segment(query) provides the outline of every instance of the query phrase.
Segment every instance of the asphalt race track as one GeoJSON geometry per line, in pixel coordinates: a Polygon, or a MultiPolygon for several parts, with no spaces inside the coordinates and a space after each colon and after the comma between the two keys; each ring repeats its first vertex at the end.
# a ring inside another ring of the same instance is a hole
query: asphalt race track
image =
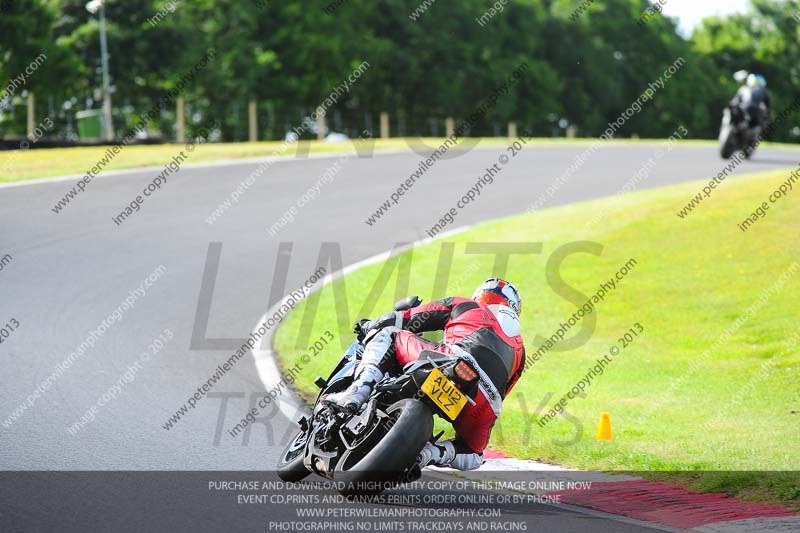
{"type": "MultiPolygon", "coordinates": [[[[259,164],[251,162],[184,167],[118,227],[112,220],[160,172],[151,168],[95,180],[58,215],[50,209],[77,179],[0,188],[0,256],[13,256],[0,270],[0,326],[14,319],[20,325],[0,345],[3,368],[0,384],[0,470],[270,470],[291,428],[287,419],[278,412],[235,439],[222,434],[265,390],[248,355],[173,428],[161,427],[249,334],[256,322],[282,293],[269,296],[280,242],[293,242],[286,292],[300,285],[313,272],[322,242],[339,242],[345,266],[389,249],[396,243],[416,241],[506,150],[480,147],[439,162],[372,228],[363,222],[416,169],[421,156],[411,151],[344,159],[333,183],[323,186],[317,198],[299,209],[295,219],[270,238],[267,230],[340,156],[276,162],[212,225],[205,220],[259,164]],[[161,264],[163,273],[85,353],[10,424],[8,416],[161,264]],[[174,335],[96,415],[96,419],[72,435],[68,430],[127,370],[166,328],[174,335]],[[222,243],[216,281],[204,338],[229,340],[191,343],[209,244],[222,243]]],[[[479,198],[458,216],[460,226],[525,211],[588,145],[532,145],[511,160],[479,198]]],[[[562,204],[614,194],[660,148],[658,143],[602,146],[545,205],[562,204]]],[[[639,188],[651,188],[714,176],[725,166],[713,145],[680,145],[658,162],[639,188]]],[[[736,174],[796,166],[800,151],[764,147],[737,169],[736,174]]],[[[543,520],[587,520],[584,516],[547,507],[531,508],[543,520]]],[[[645,530],[638,526],[615,523],[616,530],[645,530]]],[[[602,531],[606,522],[594,517],[593,530],[602,531]]]]}

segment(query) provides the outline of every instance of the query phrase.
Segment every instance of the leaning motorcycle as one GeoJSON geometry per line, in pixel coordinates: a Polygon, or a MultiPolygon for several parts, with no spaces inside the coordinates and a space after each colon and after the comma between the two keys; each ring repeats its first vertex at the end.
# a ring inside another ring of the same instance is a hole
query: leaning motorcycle
{"type": "MultiPolygon", "coordinates": [[[[417,456],[428,441],[435,442],[442,434],[432,436],[435,415],[453,422],[468,402],[473,403],[478,389],[479,376],[474,366],[465,360],[430,351],[423,351],[419,359],[384,375],[360,410],[353,414],[348,414],[324,405],[321,400],[325,395],[345,390],[353,381],[356,368],[364,351],[363,343],[355,339],[326,380],[319,376],[315,382],[320,389],[311,414],[299,420],[300,429],[281,454],[277,464],[278,475],[285,481],[298,481],[313,473],[334,481],[338,490],[344,494],[375,493],[400,483],[414,481],[422,475],[417,456]]],[[[419,297],[410,297],[395,304],[395,310],[403,310],[419,304],[419,297]]]]}
{"type": "Polygon", "coordinates": [[[719,134],[719,138],[720,154],[722,158],[729,159],[736,151],[742,151],[747,159],[752,155],[756,148],[756,141],[760,136],[762,128],[760,126],[750,127],[750,119],[746,111],[738,107],[729,105],[725,108],[719,134]]]}

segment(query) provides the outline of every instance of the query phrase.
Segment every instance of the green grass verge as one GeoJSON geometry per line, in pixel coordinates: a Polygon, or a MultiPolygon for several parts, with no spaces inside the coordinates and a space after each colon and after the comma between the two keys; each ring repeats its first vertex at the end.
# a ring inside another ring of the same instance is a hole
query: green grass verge
{"type": "MultiPolygon", "coordinates": [[[[0,182],[8,182],[28,179],[87,173],[105,154],[108,147],[85,147],[21,150],[0,153],[0,182]]],[[[354,142],[330,143],[314,141],[303,141],[285,148],[284,142],[271,142],[243,143],[210,143],[198,145],[195,150],[188,155],[187,162],[194,163],[257,157],[268,157],[275,153],[280,156],[294,156],[299,153],[346,153],[355,151],[354,142]]],[[[149,166],[161,166],[169,163],[184,146],[180,144],[165,144],[161,145],[133,145],[124,147],[110,163],[106,166],[104,170],[116,170],[149,166]]],[[[404,148],[408,145],[401,139],[375,140],[375,149],[383,150],[404,148]]]]}
{"type": "MultiPolygon", "coordinates": [[[[632,257],[638,264],[596,308],[597,325],[587,343],[575,349],[549,352],[528,369],[505,403],[491,446],[517,456],[586,469],[687,472],[683,479],[704,490],[723,489],[734,494],[798,502],[799,476],[776,476],[763,488],[753,480],[759,477],[735,471],[797,470],[800,429],[800,327],[798,320],[799,269],[785,276],[782,288],[759,305],[759,300],[800,257],[800,198],[790,195],[772,206],[766,217],[743,234],[736,226],[789,175],[784,170],[726,179],[686,220],[675,215],[701,188],[703,181],[547,209],[481,225],[445,240],[454,245],[453,267],[445,293],[467,295],[484,279],[493,274],[493,256],[464,254],[466,242],[543,242],[542,254],[511,256],[506,276],[519,286],[524,298],[523,333],[529,353],[535,350],[534,337],[551,335],[577,308],[555,292],[546,280],[547,260],[559,246],[586,239],[603,245],[602,254],[568,254],[560,269],[564,282],[586,295],[592,294],[632,257]],[[622,352],[586,390],[586,397],[568,401],[568,413],[540,428],[533,413],[551,392],[548,407],[569,391],[636,321],[644,325],[644,333],[622,352]],[[615,441],[598,443],[593,436],[601,412],[611,413],[615,441]],[[603,219],[589,230],[583,228],[598,215],[603,219]],[[722,473],[696,477],[702,471],[728,471],[722,473]]],[[[337,339],[304,368],[295,385],[307,395],[314,394],[313,377],[326,375],[351,337],[349,326],[356,317],[383,314],[398,297],[414,292],[429,300],[443,242],[435,241],[400,256],[399,264],[409,264],[408,271],[379,280],[383,265],[365,267],[315,293],[286,318],[277,332],[275,345],[287,366],[294,364],[310,343],[329,328],[337,339]],[[318,305],[314,325],[303,322],[303,316],[318,305]],[[378,280],[378,292],[369,293],[378,280]]]]}
{"type": "MultiPolygon", "coordinates": [[[[57,176],[83,174],[89,171],[105,154],[107,147],[76,147],[70,148],[0,151],[0,183],[57,176]]],[[[248,143],[211,143],[200,145],[188,158],[188,163],[194,163],[269,156],[276,152],[282,156],[294,156],[299,153],[351,153],[355,151],[355,142],[331,143],[312,141],[303,141],[285,150],[281,141],[248,143]]],[[[184,146],[179,144],[135,145],[125,147],[104,169],[113,170],[166,165],[184,146]]],[[[367,150],[370,143],[374,143],[374,150],[408,149],[410,145],[423,147],[422,142],[431,147],[440,145],[445,139],[412,139],[395,138],[370,141],[357,141],[362,151],[367,150]]],[[[591,144],[597,139],[535,139],[535,144],[591,144]]],[[[468,139],[467,146],[476,141],[482,146],[507,144],[508,140],[504,138],[468,139]]],[[[635,140],[605,141],[618,145],[656,141],[639,139],[635,140]]],[[[709,144],[715,141],[682,141],[687,144],[709,144]]]]}

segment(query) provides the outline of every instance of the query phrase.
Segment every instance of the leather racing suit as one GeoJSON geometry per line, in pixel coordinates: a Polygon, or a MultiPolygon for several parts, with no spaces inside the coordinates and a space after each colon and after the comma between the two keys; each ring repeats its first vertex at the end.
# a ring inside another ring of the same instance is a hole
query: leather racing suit
{"type": "Polygon", "coordinates": [[[428,444],[423,452],[428,464],[453,467],[464,471],[479,467],[484,462],[483,453],[488,444],[492,428],[500,414],[503,400],[512,389],[524,370],[525,352],[519,319],[513,309],[500,305],[485,305],[468,298],[449,297],[402,311],[390,313],[362,325],[362,331],[379,330],[367,343],[364,357],[381,358],[379,366],[386,369],[387,359],[393,356],[401,366],[417,359],[424,350],[431,350],[454,357],[466,359],[479,373],[478,393],[474,404],[468,403],[453,423],[457,438],[435,444],[428,444]],[[443,330],[443,343],[436,343],[423,338],[417,333],[443,330]]]}

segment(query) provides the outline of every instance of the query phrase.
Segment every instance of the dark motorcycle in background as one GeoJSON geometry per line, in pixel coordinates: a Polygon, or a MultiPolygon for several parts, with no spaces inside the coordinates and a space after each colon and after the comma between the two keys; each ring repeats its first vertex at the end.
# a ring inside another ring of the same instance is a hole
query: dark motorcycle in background
{"type": "MultiPolygon", "coordinates": [[[[364,344],[355,339],[327,379],[318,376],[315,382],[320,389],[311,414],[299,420],[300,429],[281,454],[277,466],[278,476],[285,481],[298,481],[313,473],[334,481],[342,494],[375,493],[394,485],[415,480],[422,476],[417,456],[428,441],[435,442],[442,434],[433,436],[434,414],[453,422],[468,402],[474,403],[478,388],[479,376],[474,366],[467,361],[432,351],[424,351],[419,359],[384,375],[360,410],[351,415],[324,405],[321,399],[324,395],[344,390],[353,382],[355,370],[364,351],[364,344]]],[[[414,296],[395,303],[395,310],[400,311],[419,305],[420,299],[414,296]]]]}
{"type": "MultiPolygon", "coordinates": [[[[768,122],[769,111],[763,102],[749,108],[746,103],[737,105],[738,94],[724,110],[719,136],[719,144],[720,154],[723,159],[730,159],[737,152],[742,152],[745,158],[750,158],[753,154],[768,122]]],[[[749,75],[748,70],[739,70],[732,76],[737,83],[743,84],[749,75]]]]}
{"type": "Polygon", "coordinates": [[[719,136],[720,154],[722,158],[728,159],[735,153],[740,151],[744,154],[745,158],[750,158],[755,151],[757,141],[763,132],[763,128],[760,124],[752,125],[752,121],[750,116],[747,111],[736,106],[728,105],[724,111],[719,136]]]}

